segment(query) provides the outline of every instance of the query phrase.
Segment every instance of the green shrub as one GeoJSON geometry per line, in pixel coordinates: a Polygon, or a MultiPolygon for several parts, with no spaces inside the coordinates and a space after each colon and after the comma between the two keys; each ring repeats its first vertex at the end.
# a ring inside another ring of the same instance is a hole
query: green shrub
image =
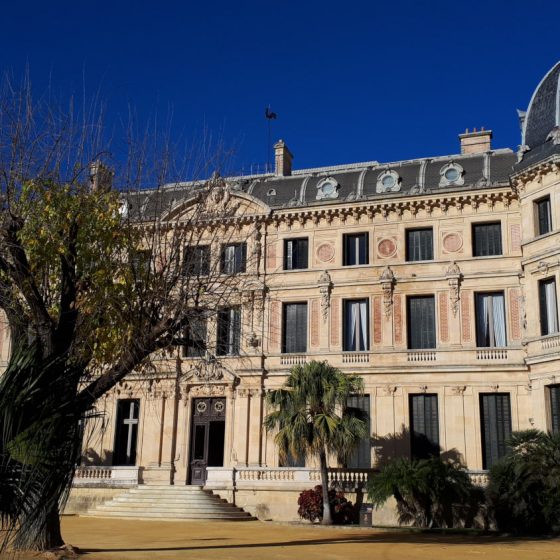
{"type": "MultiPolygon", "coordinates": [[[[318,485],[312,489],[301,492],[298,501],[298,513],[301,518],[314,522],[321,522],[323,515],[323,507],[322,486],[318,485]]],[[[355,509],[351,502],[346,499],[343,494],[332,489],[329,492],[329,500],[333,517],[334,524],[348,524],[353,522],[355,518],[355,509]]]]}
{"type": "Polygon", "coordinates": [[[372,477],[368,484],[368,497],[378,509],[393,495],[397,503],[397,513],[400,524],[409,524],[416,527],[435,527],[444,528],[473,526],[484,496],[482,489],[474,487],[466,471],[456,462],[435,458],[419,460],[398,459],[386,465],[380,473],[372,477]]]}
{"type": "Polygon", "coordinates": [[[487,499],[496,526],[499,530],[515,533],[528,533],[539,534],[560,532],[560,435],[553,435],[535,430],[513,433],[508,443],[510,450],[504,458],[490,469],[489,484],[487,488],[487,499]]]}

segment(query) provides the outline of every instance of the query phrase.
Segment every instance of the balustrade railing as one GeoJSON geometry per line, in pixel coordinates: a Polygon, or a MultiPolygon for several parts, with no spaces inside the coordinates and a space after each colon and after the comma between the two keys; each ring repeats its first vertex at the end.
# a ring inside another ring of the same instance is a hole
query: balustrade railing
{"type": "Polygon", "coordinates": [[[349,364],[370,363],[370,354],[362,352],[348,352],[342,354],[342,364],[349,364]]]}
{"type": "Polygon", "coordinates": [[[544,350],[559,347],[560,345],[560,335],[554,335],[541,340],[541,348],[544,350]]]}
{"type": "Polygon", "coordinates": [[[418,351],[411,351],[407,352],[407,362],[431,362],[436,361],[436,351],[426,350],[420,350],[418,351]]]}
{"type": "Polygon", "coordinates": [[[508,356],[508,351],[504,348],[486,348],[482,349],[476,349],[476,356],[477,360],[507,360],[508,356]]]}
{"type": "Polygon", "coordinates": [[[281,356],[281,365],[293,366],[294,365],[300,365],[306,363],[307,359],[307,355],[301,354],[302,355],[291,354],[281,356]]]}
{"type": "Polygon", "coordinates": [[[138,484],[139,480],[139,467],[133,466],[81,466],[76,469],[73,482],[73,486],[91,486],[95,485],[106,486],[134,486],[138,484]]]}

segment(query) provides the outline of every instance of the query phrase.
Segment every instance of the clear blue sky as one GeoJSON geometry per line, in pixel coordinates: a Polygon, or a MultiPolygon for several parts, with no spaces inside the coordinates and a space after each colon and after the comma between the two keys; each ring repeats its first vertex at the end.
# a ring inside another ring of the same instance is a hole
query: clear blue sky
{"type": "Polygon", "coordinates": [[[18,76],[28,64],[35,90],[41,91],[51,81],[62,96],[81,92],[84,79],[88,93],[100,91],[108,106],[109,121],[126,120],[127,106],[131,103],[142,121],[173,110],[173,135],[195,137],[206,128],[236,150],[231,168],[248,170],[251,163],[263,163],[266,158],[266,125],[263,109],[269,104],[279,117],[273,124],[273,138],[284,137],[295,157],[294,166],[298,168],[370,160],[389,161],[458,152],[457,134],[467,127],[493,128],[495,147],[516,147],[520,140],[515,108],[525,108],[540,78],[560,57],[559,25],[560,1],[474,0],[469,2],[396,0],[352,2],[283,1],[279,2],[137,0],[133,2],[98,0],[94,2],[29,0],[25,2],[2,2],[0,44],[0,71],[9,70],[18,76]]]}

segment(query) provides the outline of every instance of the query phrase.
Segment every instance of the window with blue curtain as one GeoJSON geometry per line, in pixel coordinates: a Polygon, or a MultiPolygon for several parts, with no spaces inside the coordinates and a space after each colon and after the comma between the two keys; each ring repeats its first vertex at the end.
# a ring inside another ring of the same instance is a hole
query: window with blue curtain
{"type": "Polygon", "coordinates": [[[433,260],[433,228],[423,228],[421,229],[411,229],[406,231],[406,262],[433,260]]]}
{"type": "Polygon", "coordinates": [[[368,233],[361,233],[357,234],[348,234],[344,235],[344,251],[343,266],[362,265],[369,263],[368,253],[369,247],[369,237],[368,233]]]}
{"type": "Polygon", "coordinates": [[[539,301],[540,315],[541,335],[547,335],[559,332],[557,305],[556,288],[556,283],[554,278],[549,278],[539,282],[539,301]]]}
{"type": "Polygon", "coordinates": [[[298,238],[296,239],[286,239],[284,245],[284,269],[287,270],[308,269],[308,238],[298,238]]]}
{"type": "Polygon", "coordinates": [[[221,263],[221,269],[223,274],[236,274],[245,272],[246,268],[246,243],[235,243],[222,246],[221,263]]]}
{"type": "Polygon", "coordinates": [[[506,347],[506,320],[504,298],[504,292],[492,292],[490,293],[478,293],[475,295],[476,329],[477,347],[506,347]]]}
{"type": "Polygon", "coordinates": [[[407,317],[408,349],[428,349],[436,347],[435,312],[435,300],[434,296],[412,296],[407,299],[407,317]]]}
{"type": "Polygon", "coordinates": [[[365,351],[369,350],[369,328],[368,330],[369,316],[368,303],[367,299],[362,299],[358,300],[344,300],[344,307],[343,344],[343,351],[365,351]]]}

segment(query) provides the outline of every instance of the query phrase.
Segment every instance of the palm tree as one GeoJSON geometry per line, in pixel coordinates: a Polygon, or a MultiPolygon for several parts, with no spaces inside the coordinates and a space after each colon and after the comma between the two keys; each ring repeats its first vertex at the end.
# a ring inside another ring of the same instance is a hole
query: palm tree
{"type": "Polygon", "coordinates": [[[267,402],[272,411],[265,417],[264,424],[268,431],[277,430],[275,441],[279,448],[280,458],[285,461],[289,455],[296,458],[319,457],[323,500],[323,513],[322,524],[332,524],[332,515],[328,495],[328,453],[334,453],[343,462],[357,446],[362,439],[369,437],[368,429],[363,412],[358,409],[347,406],[349,396],[363,393],[363,381],[355,375],[347,375],[325,362],[312,361],[302,366],[294,366],[282,388],[270,391],[267,395],[267,402]]]}

